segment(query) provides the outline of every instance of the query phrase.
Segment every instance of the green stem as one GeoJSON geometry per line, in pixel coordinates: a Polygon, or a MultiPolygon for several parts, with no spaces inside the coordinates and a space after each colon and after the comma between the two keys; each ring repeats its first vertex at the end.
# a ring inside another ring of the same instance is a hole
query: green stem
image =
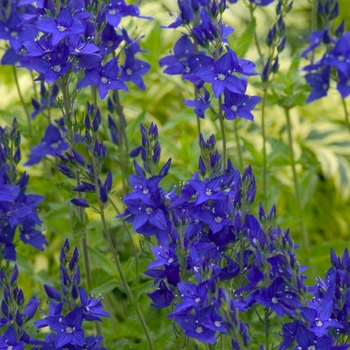
{"type": "Polygon", "coordinates": [[[34,96],[37,101],[38,99],[38,93],[36,88],[35,81],[34,82],[35,78],[33,72],[34,71],[30,71],[31,78],[33,87],[34,96]]]}
{"type": "MultiPolygon", "coordinates": [[[[136,282],[139,283],[139,272],[138,265],[139,267],[138,256],[137,251],[135,245],[130,231],[127,225],[123,219],[122,218],[122,222],[125,229],[128,235],[132,248],[135,259],[135,266],[136,282]]],[[[114,202],[109,196],[108,199],[111,204],[119,216],[120,213],[121,214],[118,208],[114,202]]]]}
{"type": "Polygon", "coordinates": [[[269,350],[269,336],[270,332],[269,330],[270,326],[269,317],[271,314],[270,309],[266,307],[265,310],[265,317],[264,321],[265,329],[265,350],[269,350]]]}
{"type": "MultiPolygon", "coordinates": [[[[72,111],[73,107],[71,101],[68,85],[62,76],[61,81],[61,88],[63,96],[64,114],[66,123],[65,123],[68,130],[69,152],[73,155],[72,150],[74,146],[74,134],[72,128],[72,111]]],[[[88,242],[86,228],[86,222],[85,212],[83,208],[77,206],[77,214],[79,222],[83,225],[82,246],[83,257],[85,273],[86,280],[89,291],[92,289],[92,278],[89,260],[88,247],[88,242]]],[[[80,176],[77,170],[76,177],[76,181],[78,187],[80,184],[80,176]]],[[[82,193],[78,191],[78,196],[81,200],[82,196],[82,193]]]]}
{"type": "Polygon", "coordinates": [[[310,267],[309,261],[309,257],[310,251],[308,234],[304,223],[303,216],[303,211],[300,192],[300,188],[296,168],[296,163],[293,148],[292,126],[290,119],[290,112],[289,108],[284,108],[285,113],[287,122],[288,139],[289,153],[291,165],[292,167],[293,177],[295,196],[298,214],[298,221],[300,234],[302,239],[303,263],[310,267]]]}
{"type": "Polygon", "coordinates": [[[155,349],[151,338],[149,332],[148,328],[143,315],[140,309],[139,305],[137,301],[133,295],[127,283],[123,274],[121,264],[119,260],[119,257],[114,246],[105,218],[104,209],[103,205],[99,199],[100,198],[99,194],[98,177],[96,173],[97,166],[95,157],[92,154],[92,160],[94,172],[95,191],[96,197],[99,203],[99,212],[101,219],[103,227],[104,232],[108,242],[109,248],[112,253],[121,281],[129,300],[135,307],[138,318],[147,339],[149,349],[153,350],[155,349]]]}
{"type": "Polygon", "coordinates": [[[243,163],[242,152],[239,137],[238,132],[238,128],[237,123],[238,125],[238,119],[237,119],[233,121],[234,131],[235,136],[236,144],[237,149],[238,157],[239,166],[240,170],[243,170],[243,163]]]}
{"type": "Polygon", "coordinates": [[[350,134],[350,127],[349,118],[349,114],[347,108],[346,102],[344,98],[342,98],[342,102],[345,118],[345,122],[349,132],[350,134]]]}
{"type": "Polygon", "coordinates": [[[28,109],[24,100],[19,84],[17,72],[15,65],[13,65],[12,68],[13,68],[13,72],[16,88],[24,111],[27,119],[28,129],[29,137],[32,138],[33,133],[32,131],[31,118],[29,114],[28,109]]]}
{"type": "Polygon", "coordinates": [[[265,119],[265,110],[267,95],[268,88],[268,84],[267,81],[264,87],[264,92],[262,100],[261,115],[262,130],[263,146],[263,199],[264,207],[268,209],[267,192],[267,161],[266,140],[265,119]]]}
{"type": "Polygon", "coordinates": [[[125,195],[128,191],[128,186],[127,171],[129,160],[129,150],[128,141],[125,128],[125,116],[123,112],[123,107],[120,101],[120,98],[119,93],[117,90],[113,92],[115,98],[116,104],[115,103],[116,111],[116,112],[119,118],[119,125],[121,132],[124,147],[121,150],[121,162],[122,178],[123,192],[125,195]]]}
{"type": "MultiPolygon", "coordinates": [[[[254,29],[254,37],[255,45],[257,49],[258,53],[261,59],[262,55],[262,52],[260,46],[259,40],[257,34],[256,29],[254,29]]],[[[252,3],[249,3],[249,7],[251,18],[252,21],[256,21],[255,17],[254,16],[254,12],[255,8],[252,3]]]]}
{"type": "Polygon", "coordinates": [[[223,150],[223,170],[225,171],[227,167],[227,154],[226,135],[224,121],[224,115],[222,111],[221,104],[222,106],[222,95],[220,95],[218,100],[219,104],[219,110],[218,114],[219,118],[221,132],[222,136],[223,150]]]}

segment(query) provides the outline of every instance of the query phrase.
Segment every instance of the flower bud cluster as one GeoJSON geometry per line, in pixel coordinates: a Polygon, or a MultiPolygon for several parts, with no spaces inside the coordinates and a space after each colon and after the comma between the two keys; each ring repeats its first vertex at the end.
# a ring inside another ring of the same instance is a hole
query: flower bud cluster
{"type": "Polygon", "coordinates": [[[45,237],[37,228],[42,222],[39,218],[37,212],[37,207],[43,199],[42,195],[26,194],[26,186],[30,177],[24,172],[18,179],[17,165],[21,158],[20,144],[21,136],[17,128],[17,121],[14,119],[11,127],[4,128],[0,127],[0,262],[2,259],[9,260],[16,260],[16,254],[14,241],[17,227],[20,232],[20,239],[23,243],[32,245],[38,249],[43,250],[43,246],[47,243],[45,237]]]}
{"type": "MultiPolygon", "coordinates": [[[[108,201],[108,194],[112,188],[112,172],[109,171],[103,183],[100,178],[102,165],[106,158],[107,154],[107,149],[102,141],[98,141],[97,135],[101,122],[101,111],[93,105],[88,103],[87,106],[87,112],[84,119],[84,125],[83,127],[85,131],[84,139],[86,147],[90,156],[89,162],[84,155],[80,153],[74,148],[58,156],[61,162],[58,166],[60,172],[68,178],[79,180],[79,184],[72,189],[74,192],[87,193],[96,193],[96,182],[98,187],[99,197],[98,199],[104,204],[108,201]]],[[[70,201],[75,205],[82,207],[89,207],[91,206],[87,200],[83,198],[75,198],[70,201]]]]}
{"type": "Polygon", "coordinates": [[[278,0],[276,7],[277,20],[270,29],[266,38],[266,42],[271,54],[266,61],[262,74],[262,81],[267,82],[270,78],[270,76],[274,74],[278,71],[279,67],[279,54],[284,50],[287,38],[286,33],[286,28],[284,20],[284,16],[291,11],[293,5],[293,1],[285,0],[278,0]]]}
{"type": "Polygon", "coordinates": [[[7,344],[6,349],[13,348],[23,349],[24,343],[31,343],[31,336],[28,334],[27,323],[32,320],[41,302],[33,296],[26,304],[25,301],[23,291],[18,286],[18,276],[19,272],[16,264],[11,273],[6,273],[2,268],[0,271],[1,308],[0,311],[0,324],[2,328],[5,328],[5,332],[0,337],[0,346],[3,344],[7,344]]]}
{"type": "Polygon", "coordinates": [[[39,328],[48,327],[54,332],[47,334],[44,341],[36,341],[43,346],[37,349],[86,349],[107,350],[100,346],[102,339],[101,335],[87,336],[85,333],[83,323],[91,321],[98,321],[102,322],[101,317],[109,317],[109,314],[103,310],[103,306],[101,302],[101,297],[94,298],[91,294],[90,298],[84,288],[80,285],[81,281],[80,270],[78,263],[79,254],[76,246],[72,251],[68,240],[66,240],[60,254],[60,269],[61,291],[47,284],[44,285],[45,291],[49,299],[49,312],[46,317],[33,323],[39,328]]]}

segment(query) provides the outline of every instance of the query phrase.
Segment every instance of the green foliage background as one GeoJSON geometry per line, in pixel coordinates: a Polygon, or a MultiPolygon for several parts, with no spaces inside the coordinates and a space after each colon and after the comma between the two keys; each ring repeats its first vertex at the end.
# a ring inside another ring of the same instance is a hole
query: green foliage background
{"type": "MultiPolygon", "coordinates": [[[[332,246],[338,254],[349,245],[350,210],[350,135],[345,125],[342,104],[337,92],[333,86],[328,96],[309,105],[304,105],[308,92],[301,69],[307,62],[298,56],[308,43],[301,38],[308,35],[311,27],[310,3],[305,0],[295,1],[293,10],[286,18],[288,39],[286,49],[281,57],[280,72],[276,75],[269,94],[266,121],[268,140],[268,205],[277,204],[277,224],[284,229],[290,228],[294,242],[301,242],[290,161],[288,157],[286,122],[283,106],[295,106],[290,110],[298,176],[300,180],[303,211],[310,244],[310,255],[307,260],[310,265],[308,283],[313,285],[315,276],[322,275],[329,266],[329,251],[332,246]]],[[[123,23],[130,28],[137,26],[136,32],[144,34],[141,44],[147,51],[142,57],[151,64],[151,71],[145,76],[146,92],[131,88],[129,93],[121,93],[124,112],[127,118],[127,133],[131,149],[140,144],[139,124],[154,122],[159,126],[163,162],[172,157],[171,173],[164,182],[165,187],[189,179],[197,168],[199,152],[196,118],[192,110],[183,104],[181,100],[193,98],[193,89],[191,84],[176,77],[164,75],[157,61],[171,51],[180,31],[158,28],[171,22],[167,12],[176,13],[176,1],[163,0],[141,2],[141,14],[152,16],[155,21],[135,20],[123,23]]],[[[74,210],[69,201],[74,184],[67,182],[57,171],[54,159],[47,159],[42,164],[29,168],[23,166],[32,147],[39,142],[48,123],[41,115],[33,120],[34,139],[29,139],[25,116],[14,83],[12,67],[0,66],[0,125],[9,125],[16,116],[22,135],[22,158],[20,170],[29,172],[30,178],[28,192],[45,195],[45,200],[40,206],[39,212],[49,245],[44,252],[39,252],[28,246],[18,245],[18,264],[21,274],[20,285],[28,298],[31,293],[44,299],[43,283],[58,286],[58,255],[63,241],[66,237],[80,245],[80,229],[73,215],[74,210]]],[[[126,301],[126,297],[106,244],[97,215],[91,210],[87,210],[89,219],[88,232],[93,274],[93,293],[103,293],[107,311],[116,310],[110,319],[104,321],[103,328],[109,349],[147,349],[133,310],[126,301]]],[[[124,271],[131,288],[138,297],[155,342],[156,349],[171,349],[173,333],[171,321],[165,319],[166,311],[151,308],[146,293],[152,290],[152,282],[142,274],[151,258],[137,234],[132,233],[139,250],[141,282],[136,284],[134,262],[125,229],[112,208],[107,207],[108,222],[122,262],[124,271]]],[[[258,182],[258,197],[252,209],[257,214],[258,203],[262,200],[262,161],[261,111],[259,104],[254,112],[255,123],[240,119],[236,122],[227,122],[229,158],[242,170],[250,163],[258,182]],[[239,162],[235,127],[242,152],[242,163],[239,162]]],[[[250,16],[243,0],[226,11],[226,21],[236,29],[229,39],[230,46],[236,50],[238,55],[254,61],[259,72],[262,68],[252,37],[254,26],[250,25],[250,16]]],[[[112,169],[114,177],[114,198],[121,212],[124,206],[119,199],[122,194],[122,168],[126,166],[122,161],[115,146],[107,141],[109,152],[105,170],[112,169]]],[[[264,42],[268,30],[275,17],[273,7],[258,9],[256,29],[262,48],[266,49],[264,42]]],[[[26,71],[18,69],[19,81],[27,107],[31,109],[31,98],[34,92],[31,75],[26,71]]],[[[208,112],[207,119],[201,122],[204,136],[214,133],[221,148],[219,125],[208,112]]],[[[350,13],[347,9],[347,0],[340,0],[340,19],[346,19],[346,27],[350,30],[350,13]]],[[[90,93],[87,89],[79,94],[77,104],[78,112],[82,114],[90,93]]],[[[249,94],[261,94],[260,77],[250,79],[249,94]]],[[[99,102],[106,122],[107,118],[105,103],[99,102]]],[[[130,175],[133,169],[129,163],[125,169],[130,175]]]]}

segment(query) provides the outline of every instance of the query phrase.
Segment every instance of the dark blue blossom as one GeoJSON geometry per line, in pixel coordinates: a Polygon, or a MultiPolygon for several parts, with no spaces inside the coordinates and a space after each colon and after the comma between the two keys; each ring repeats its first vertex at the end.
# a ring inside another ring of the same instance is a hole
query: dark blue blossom
{"type": "Polygon", "coordinates": [[[89,298],[88,295],[84,289],[80,286],[78,288],[81,302],[82,306],[83,314],[84,319],[90,321],[94,321],[96,320],[101,321],[101,317],[110,317],[109,313],[103,310],[103,306],[100,299],[89,298]]]}
{"type": "Polygon", "coordinates": [[[317,337],[322,337],[326,332],[328,327],[343,328],[343,325],[338,321],[334,319],[331,319],[333,304],[331,300],[326,299],[323,303],[316,308],[306,307],[301,308],[301,314],[304,319],[310,323],[308,329],[313,332],[314,332],[317,337]]]}
{"type": "Polygon", "coordinates": [[[148,72],[151,66],[146,62],[141,60],[136,60],[132,51],[126,48],[125,52],[126,56],[124,65],[122,67],[122,72],[120,78],[121,80],[126,82],[131,81],[139,88],[142,90],[145,90],[145,85],[143,81],[142,76],[148,72]]]}
{"type": "Polygon", "coordinates": [[[222,108],[225,113],[225,118],[229,120],[233,120],[237,118],[237,116],[253,121],[254,117],[251,112],[260,101],[261,97],[257,96],[251,96],[234,93],[226,89],[224,92],[224,104],[222,104],[222,108]]]}
{"type": "Polygon", "coordinates": [[[20,17],[19,13],[14,9],[11,12],[9,17],[5,23],[0,23],[0,39],[7,40],[15,53],[19,51],[22,47],[22,42],[33,39],[36,34],[36,30],[29,26],[24,25],[23,21],[20,17]]]}
{"type": "Polygon", "coordinates": [[[68,72],[71,67],[72,67],[73,63],[69,61],[69,47],[63,43],[56,46],[49,56],[41,57],[33,57],[29,56],[29,62],[22,60],[21,62],[23,66],[30,67],[32,68],[41,74],[40,78],[44,79],[48,83],[52,83],[56,81],[63,75],[68,72]]]}
{"type": "Polygon", "coordinates": [[[310,86],[311,86],[312,90],[306,101],[308,103],[325,96],[327,95],[330,84],[330,68],[326,66],[321,73],[308,73],[305,77],[306,80],[310,86]]]}
{"type": "Polygon", "coordinates": [[[85,28],[79,23],[75,21],[72,15],[70,8],[66,7],[59,12],[55,19],[49,17],[45,19],[39,21],[35,27],[45,33],[52,33],[52,45],[56,45],[58,43],[67,36],[74,34],[82,34],[85,32],[85,28]]]}
{"type": "Polygon", "coordinates": [[[150,305],[157,308],[164,308],[170,306],[174,299],[174,296],[172,292],[166,285],[164,281],[160,281],[158,288],[152,293],[151,293],[146,294],[150,297],[149,298],[154,302],[150,305]]]}
{"type": "Polygon", "coordinates": [[[57,333],[55,343],[55,347],[62,347],[67,344],[74,345],[83,346],[84,342],[84,332],[81,328],[83,319],[83,311],[78,308],[68,313],[66,316],[58,315],[49,316],[45,319],[48,325],[51,329],[57,333]]]}
{"type": "Polygon", "coordinates": [[[216,342],[215,335],[216,332],[206,326],[205,325],[208,319],[211,315],[211,308],[209,307],[205,309],[199,310],[194,314],[190,314],[186,312],[174,315],[172,318],[180,325],[185,332],[185,335],[206,343],[213,344],[216,342]]]}
{"type": "Polygon", "coordinates": [[[0,336],[0,349],[3,350],[24,350],[24,343],[21,341],[17,341],[16,336],[16,334],[14,328],[10,326],[5,331],[3,336],[0,336]]]}
{"type": "Polygon", "coordinates": [[[217,98],[223,92],[225,88],[235,93],[242,94],[245,92],[245,87],[240,78],[232,74],[235,68],[232,62],[231,55],[227,53],[218,60],[211,65],[208,65],[199,69],[196,74],[198,77],[204,81],[212,84],[212,88],[215,95],[217,98]]]}
{"type": "Polygon", "coordinates": [[[78,83],[77,87],[79,88],[87,86],[93,84],[97,85],[99,93],[101,99],[104,99],[107,95],[109,90],[117,90],[121,89],[127,91],[128,89],[124,82],[120,79],[118,77],[119,70],[118,63],[116,58],[112,58],[103,66],[96,68],[89,69],[85,70],[85,77],[78,83]]]}
{"type": "Polygon", "coordinates": [[[64,141],[58,128],[53,125],[54,124],[49,124],[42,139],[40,144],[36,146],[32,149],[30,154],[29,159],[24,165],[34,165],[40,162],[42,158],[48,155],[54,156],[54,158],[57,154],[61,154],[64,151],[68,149],[68,143],[64,141]]]}

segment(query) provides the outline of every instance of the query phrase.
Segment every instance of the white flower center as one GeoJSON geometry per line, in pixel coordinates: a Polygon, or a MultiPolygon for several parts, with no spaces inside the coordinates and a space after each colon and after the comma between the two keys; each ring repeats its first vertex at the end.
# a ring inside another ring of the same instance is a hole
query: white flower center
{"type": "Polygon", "coordinates": [[[206,195],[209,196],[212,194],[212,190],[208,188],[207,188],[205,192],[206,195]]]}
{"type": "Polygon", "coordinates": [[[101,80],[102,83],[106,84],[108,81],[109,80],[105,77],[102,77],[101,80]]]}
{"type": "Polygon", "coordinates": [[[231,107],[231,111],[236,112],[238,108],[237,106],[233,105],[231,107]]]}
{"type": "Polygon", "coordinates": [[[323,326],[323,322],[319,320],[317,321],[316,322],[316,326],[321,327],[323,326]]]}
{"type": "Polygon", "coordinates": [[[224,74],[220,73],[221,74],[218,74],[217,78],[222,81],[224,80],[226,76],[224,74]]]}
{"type": "Polygon", "coordinates": [[[53,65],[53,70],[57,73],[61,71],[61,66],[59,65],[55,65],[54,67],[53,65]]]}
{"type": "Polygon", "coordinates": [[[132,75],[133,72],[132,69],[128,68],[127,70],[126,68],[126,72],[128,75],[132,75]]]}
{"type": "Polygon", "coordinates": [[[278,303],[278,299],[276,297],[272,297],[271,301],[272,301],[273,304],[277,304],[278,303]]]}
{"type": "Polygon", "coordinates": [[[73,333],[73,328],[69,327],[66,327],[65,332],[70,334],[73,333]]]}
{"type": "Polygon", "coordinates": [[[200,333],[199,334],[203,332],[203,328],[199,326],[197,327],[196,328],[196,333],[200,333]]]}
{"type": "Polygon", "coordinates": [[[149,215],[153,213],[153,209],[149,207],[147,208],[146,209],[146,213],[149,215]]]}
{"type": "Polygon", "coordinates": [[[214,221],[217,223],[221,223],[222,222],[222,218],[218,216],[216,217],[215,217],[214,221]]]}
{"type": "Polygon", "coordinates": [[[57,28],[60,32],[64,32],[67,28],[61,25],[58,25],[57,28]]]}

